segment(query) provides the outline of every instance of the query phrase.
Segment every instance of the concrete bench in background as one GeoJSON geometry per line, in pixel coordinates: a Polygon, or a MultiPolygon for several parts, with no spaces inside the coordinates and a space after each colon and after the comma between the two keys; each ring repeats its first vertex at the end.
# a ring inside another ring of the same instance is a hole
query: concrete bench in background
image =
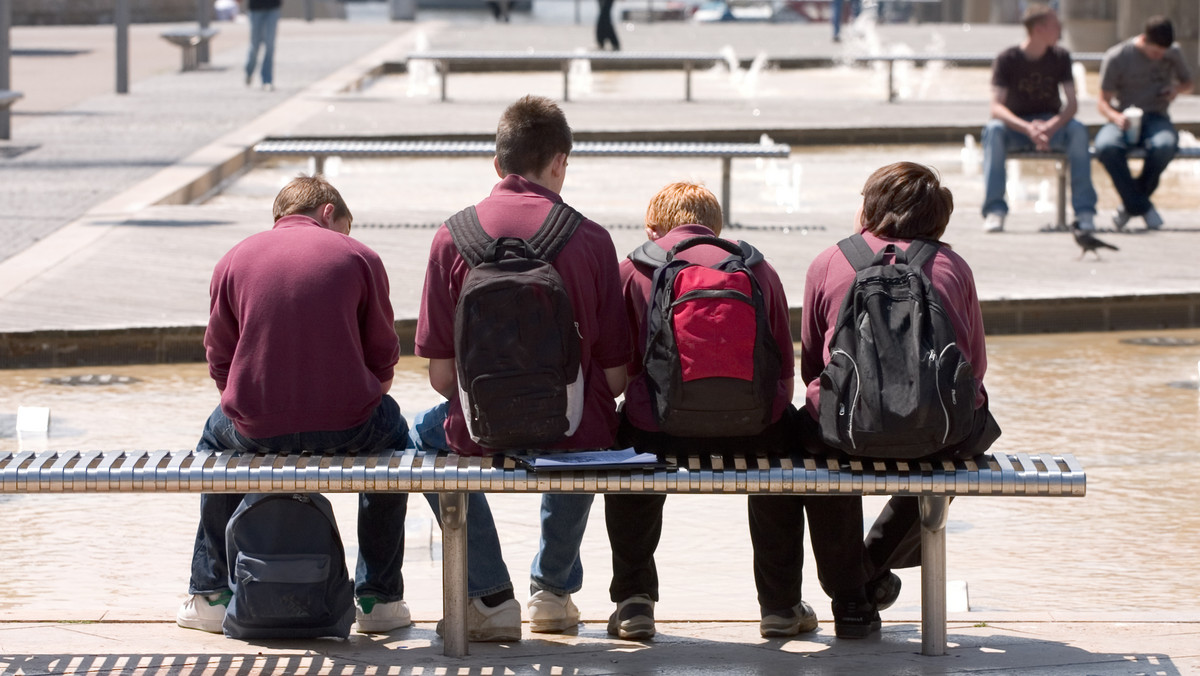
{"type": "Polygon", "coordinates": [[[186,72],[196,70],[199,66],[198,51],[201,45],[207,44],[220,32],[216,28],[200,28],[182,28],[168,30],[161,33],[161,37],[182,49],[182,71],[186,72]]]}
{"type": "MultiPolygon", "coordinates": [[[[346,158],[429,157],[493,157],[496,151],[492,141],[449,141],[435,140],[423,141],[348,139],[264,139],[253,148],[257,156],[301,156],[315,158],[315,173],[323,173],[325,159],[331,155],[346,158]]],[[[731,225],[731,162],[733,158],[788,158],[791,147],[786,144],[694,142],[575,142],[571,153],[572,157],[590,156],[629,157],[714,157],[722,160],[722,181],[721,196],[724,222],[731,225]]]]}

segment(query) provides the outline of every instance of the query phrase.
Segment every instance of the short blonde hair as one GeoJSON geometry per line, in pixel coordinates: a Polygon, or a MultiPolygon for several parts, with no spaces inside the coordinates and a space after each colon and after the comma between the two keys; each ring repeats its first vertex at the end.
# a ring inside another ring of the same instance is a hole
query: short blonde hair
{"type": "Polygon", "coordinates": [[[352,222],[353,218],[349,209],[339,192],[321,175],[310,176],[299,175],[282,188],[275,198],[273,206],[273,215],[275,222],[288,215],[309,213],[326,204],[334,205],[333,219],[345,217],[352,222]]]}
{"type": "Polygon", "coordinates": [[[720,203],[710,190],[699,184],[688,182],[676,182],[663,187],[651,200],[648,206],[645,219],[646,225],[662,236],[679,225],[692,224],[703,225],[719,235],[723,225],[723,217],[720,203]]]}

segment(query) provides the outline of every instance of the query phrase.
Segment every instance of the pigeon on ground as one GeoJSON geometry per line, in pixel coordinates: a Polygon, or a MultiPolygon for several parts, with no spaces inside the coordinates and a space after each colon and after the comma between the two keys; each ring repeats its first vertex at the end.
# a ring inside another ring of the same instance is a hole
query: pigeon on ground
{"type": "Polygon", "coordinates": [[[1099,239],[1090,231],[1081,229],[1077,220],[1071,224],[1071,231],[1076,242],[1081,248],[1080,261],[1088,251],[1093,252],[1098,260],[1101,258],[1097,250],[1105,248],[1111,249],[1115,251],[1120,250],[1116,246],[1109,244],[1099,239]]]}

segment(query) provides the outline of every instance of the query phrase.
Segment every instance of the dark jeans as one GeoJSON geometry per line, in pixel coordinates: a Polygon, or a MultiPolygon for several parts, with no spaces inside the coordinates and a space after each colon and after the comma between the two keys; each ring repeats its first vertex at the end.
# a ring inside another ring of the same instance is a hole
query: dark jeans
{"type": "MultiPolygon", "coordinates": [[[[760,603],[767,611],[789,608],[800,602],[800,572],[803,556],[803,509],[808,509],[813,532],[814,548],[818,561],[819,576],[834,590],[863,587],[862,517],[859,498],[788,496],[753,496],[747,501],[760,603]]],[[[605,516],[612,554],[613,577],[610,586],[610,599],[617,603],[636,594],[645,594],[657,602],[659,595],[659,582],[654,556],[662,532],[662,514],[666,496],[657,494],[609,494],[605,496],[605,516]]],[[[708,438],[686,438],[637,430],[623,414],[617,444],[659,454],[683,452],[730,454],[752,449],[785,452],[795,445],[794,408],[789,407],[783,418],[762,433],[752,437],[708,438]]]]}
{"type": "Polygon", "coordinates": [[[830,598],[860,595],[867,580],[864,564],[865,555],[862,537],[862,501],[858,496],[753,495],[748,498],[750,531],[754,552],[754,575],[760,608],[763,614],[789,609],[800,603],[804,550],[803,543],[806,512],[819,582],[830,598]]]}
{"type": "Polygon", "coordinates": [[[1096,157],[1108,172],[1122,200],[1125,211],[1132,216],[1142,216],[1153,207],[1150,198],[1158,186],[1160,177],[1177,152],[1178,135],[1168,116],[1160,113],[1145,113],[1142,122],[1141,137],[1137,143],[1129,144],[1125,132],[1112,123],[1105,124],[1097,134],[1095,141],[1096,157]],[[1128,166],[1127,157],[1129,150],[1136,147],[1142,147],[1146,153],[1140,175],[1135,179],[1128,166]]]}
{"type": "MultiPolygon", "coordinates": [[[[881,511],[865,538],[866,562],[868,577],[873,580],[893,569],[921,566],[921,527],[919,498],[911,496],[893,496],[881,511]]],[[[985,402],[975,413],[974,428],[970,436],[962,443],[951,449],[946,449],[941,453],[944,457],[963,458],[975,457],[987,451],[1002,432],[985,402]]]]}
{"type": "MultiPolygon", "coordinates": [[[[390,396],[385,395],[366,423],[347,430],[308,432],[261,439],[251,439],[240,434],[218,406],[207,421],[197,451],[257,453],[315,451],[330,453],[367,453],[404,448],[408,437],[408,426],[397,404],[390,396]]],[[[377,597],[381,602],[392,602],[405,597],[401,568],[404,552],[404,526],[408,495],[401,493],[377,493],[359,495],[358,534],[360,547],[356,575],[356,595],[377,597]]],[[[244,496],[240,494],[201,494],[201,519],[196,538],[188,593],[203,594],[218,592],[229,588],[225,527],[244,496]]]]}
{"type": "Polygon", "coordinates": [[[600,49],[604,49],[606,42],[610,42],[614,51],[619,50],[620,48],[618,37],[612,21],[611,14],[615,0],[599,0],[599,10],[596,27],[596,37],[597,43],[600,49]]]}

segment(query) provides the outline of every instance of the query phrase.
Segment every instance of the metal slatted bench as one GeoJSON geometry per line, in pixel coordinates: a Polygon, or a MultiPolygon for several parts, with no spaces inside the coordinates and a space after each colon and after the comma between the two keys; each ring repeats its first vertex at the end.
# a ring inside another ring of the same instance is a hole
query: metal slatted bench
{"type": "MultiPolygon", "coordinates": [[[[1068,226],[1066,216],[1067,204],[1068,163],[1065,153],[1050,151],[1031,151],[1027,152],[1007,153],[1006,159],[1045,161],[1056,161],[1056,222],[1053,227],[1058,230],[1067,230],[1068,226]]],[[[1182,147],[1177,150],[1174,160],[1200,159],[1200,147],[1182,147]]],[[[1127,157],[1131,159],[1144,159],[1145,151],[1140,148],[1130,149],[1127,157]]],[[[1092,147],[1088,151],[1094,158],[1096,149],[1092,147]]]]}
{"type": "Polygon", "coordinates": [[[220,32],[216,28],[200,28],[181,28],[167,30],[161,33],[162,38],[181,48],[182,52],[182,72],[197,70],[199,66],[198,50],[200,46],[206,44],[220,32]]]}
{"type": "Polygon", "coordinates": [[[533,472],[506,457],[468,457],[451,454],[419,454],[412,450],[353,456],[310,454],[219,454],[190,451],[28,451],[0,453],[0,494],[148,492],[174,493],[311,492],[386,492],[439,493],[443,536],[444,655],[456,657],[467,654],[467,586],[465,513],[467,492],[513,493],[813,494],[818,495],[910,495],[919,497],[922,517],[922,654],[943,655],[946,650],[946,571],[945,528],[950,497],[963,496],[1083,497],[1086,490],[1086,473],[1072,455],[989,454],[974,460],[950,462],[848,462],[808,457],[728,456],[681,456],[672,459],[675,468],[533,472]]]}
{"type": "MultiPolygon", "coordinates": [[[[325,160],[329,156],[357,158],[422,157],[491,157],[496,154],[493,141],[423,141],[344,139],[265,139],[254,147],[255,154],[264,157],[275,156],[314,157],[317,173],[323,173],[325,160]]],[[[695,142],[575,142],[570,156],[627,157],[657,157],[680,158],[714,157],[722,160],[722,178],[721,199],[725,223],[731,223],[731,163],[734,158],[788,158],[791,147],[786,144],[695,142]]]]}
{"type": "MultiPolygon", "coordinates": [[[[991,66],[995,60],[996,54],[973,53],[922,53],[918,54],[905,54],[871,55],[850,57],[853,62],[867,64],[882,62],[887,64],[887,81],[888,103],[896,102],[897,92],[894,86],[894,67],[896,62],[927,63],[931,61],[938,61],[950,63],[957,66],[991,66]]],[[[1103,57],[1103,53],[1072,53],[1072,62],[1087,63],[1100,63],[1103,57]]]]}
{"type": "Polygon", "coordinates": [[[461,69],[485,67],[490,70],[496,70],[497,65],[519,65],[525,69],[539,67],[560,70],[563,74],[563,101],[569,101],[570,66],[573,61],[585,60],[594,65],[620,65],[624,67],[657,68],[683,68],[685,75],[685,101],[692,101],[691,75],[694,66],[711,64],[724,61],[725,57],[718,53],[684,52],[590,52],[556,51],[534,52],[510,51],[430,51],[410,53],[406,57],[406,62],[423,60],[435,62],[439,71],[441,87],[440,98],[443,102],[447,100],[447,78],[453,66],[461,69]]]}

